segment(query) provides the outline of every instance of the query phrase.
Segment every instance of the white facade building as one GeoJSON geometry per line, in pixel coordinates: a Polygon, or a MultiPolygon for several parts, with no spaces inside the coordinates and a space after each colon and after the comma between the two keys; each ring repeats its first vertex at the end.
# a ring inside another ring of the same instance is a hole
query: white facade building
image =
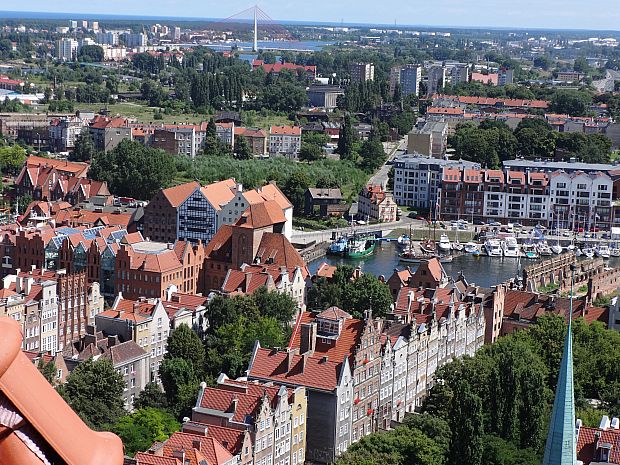
{"type": "Polygon", "coordinates": [[[78,44],[77,40],[64,38],[57,40],[56,45],[56,58],[63,61],[73,61],[77,59],[78,44]]]}
{"type": "Polygon", "coordinates": [[[425,157],[418,154],[408,154],[398,158],[394,162],[394,198],[398,205],[432,209],[437,204],[439,188],[442,177],[443,167],[480,169],[480,165],[472,162],[459,160],[444,160],[425,157]]]}

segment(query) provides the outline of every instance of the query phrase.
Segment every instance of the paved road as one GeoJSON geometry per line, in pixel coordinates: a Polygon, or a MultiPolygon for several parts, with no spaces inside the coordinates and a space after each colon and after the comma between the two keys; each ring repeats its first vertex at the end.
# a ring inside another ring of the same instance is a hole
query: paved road
{"type": "Polygon", "coordinates": [[[614,91],[615,80],[616,81],[620,80],[620,72],[613,70],[606,70],[606,75],[605,79],[599,80],[592,83],[595,88],[600,92],[610,92],[614,91]]]}
{"type": "Polygon", "coordinates": [[[392,165],[387,163],[392,161],[395,156],[405,150],[407,142],[407,138],[406,137],[397,142],[390,142],[384,143],[384,149],[388,156],[385,164],[370,178],[369,183],[376,185],[380,184],[386,187],[388,179],[388,174],[392,166],[392,165]]]}
{"type": "MultiPolygon", "coordinates": [[[[331,241],[333,232],[337,235],[349,232],[353,229],[349,228],[335,228],[319,231],[305,231],[293,230],[292,242],[298,244],[307,244],[314,241],[316,242],[331,241]]],[[[408,228],[410,224],[417,229],[426,227],[426,222],[405,217],[396,222],[366,225],[355,225],[355,233],[362,233],[371,231],[374,232],[381,230],[386,234],[397,228],[408,228]]]]}

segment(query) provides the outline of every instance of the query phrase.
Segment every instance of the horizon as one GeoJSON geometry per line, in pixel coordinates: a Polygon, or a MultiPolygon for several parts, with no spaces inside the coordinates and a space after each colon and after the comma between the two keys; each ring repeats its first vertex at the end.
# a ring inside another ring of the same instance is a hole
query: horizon
{"type": "MultiPolygon", "coordinates": [[[[435,5],[409,6],[396,5],[402,10],[393,21],[385,14],[373,15],[372,21],[363,8],[352,11],[342,11],[347,5],[329,5],[329,13],[319,20],[321,6],[306,12],[304,8],[291,10],[290,2],[282,0],[270,0],[259,5],[275,22],[283,24],[306,24],[363,27],[422,28],[539,31],[575,31],[620,32],[620,13],[614,9],[613,0],[601,0],[596,13],[584,8],[582,3],[577,0],[547,0],[541,3],[534,0],[518,0],[519,8],[514,6],[498,9],[491,0],[477,0],[477,5],[464,8],[454,0],[438,0],[435,5]],[[535,18],[523,14],[529,5],[538,12],[535,18]],[[485,3],[492,9],[484,8],[485,3]]],[[[193,9],[195,13],[188,16],[179,13],[184,10],[177,0],[152,0],[152,14],[144,15],[143,10],[137,11],[119,0],[112,0],[106,5],[108,13],[96,10],[97,5],[80,6],[82,11],[57,11],[61,9],[70,10],[74,6],[70,0],[59,0],[53,12],[43,0],[27,0],[23,9],[0,11],[1,19],[51,19],[60,20],[65,19],[138,20],[158,20],[200,22],[227,19],[248,7],[237,0],[232,0],[225,6],[217,6],[206,11],[199,6],[193,9]],[[110,14],[109,11],[118,11],[114,5],[118,3],[127,14],[110,14]]],[[[397,0],[388,0],[382,11],[390,10],[397,0]]],[[[328,5],[327,0],[316,0],[321,4],[328,5]]],[[[361,4],[369,4],[369,0],[362,0],[361,4]]]]}

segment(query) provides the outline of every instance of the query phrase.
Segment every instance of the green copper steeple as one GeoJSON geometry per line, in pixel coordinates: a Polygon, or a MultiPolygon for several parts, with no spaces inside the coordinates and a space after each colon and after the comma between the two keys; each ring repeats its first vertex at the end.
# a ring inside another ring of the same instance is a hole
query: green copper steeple
{"type": "Polygon", "coordinates": [[[575,404],[574,397],[573,370],[572,335],[572,326],[574,273],[575,265],[571,265],[571,297],[569,309],[569,322],[565,340],[555,397],[552,411],[552,415],[544,452],[543,465],[576,465],[575,404]]]}

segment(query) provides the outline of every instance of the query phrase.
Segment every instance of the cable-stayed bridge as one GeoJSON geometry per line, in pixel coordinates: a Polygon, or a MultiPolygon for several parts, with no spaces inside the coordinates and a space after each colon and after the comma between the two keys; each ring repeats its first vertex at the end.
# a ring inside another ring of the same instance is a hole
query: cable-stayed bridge
{"type": "Polygon", "coordinates": [[[235,14],[214,24],[214,29],[220,29],[224,30],[233,25],[237,27],[242,26],[252,28],[253,32],[253,51],[258,52],[258,43],[259,33],[263,35],[282,40],[292,40],[294,39],[290,32],[284,27],[271,18],[266,12],[256,5],[235,14]]]}

